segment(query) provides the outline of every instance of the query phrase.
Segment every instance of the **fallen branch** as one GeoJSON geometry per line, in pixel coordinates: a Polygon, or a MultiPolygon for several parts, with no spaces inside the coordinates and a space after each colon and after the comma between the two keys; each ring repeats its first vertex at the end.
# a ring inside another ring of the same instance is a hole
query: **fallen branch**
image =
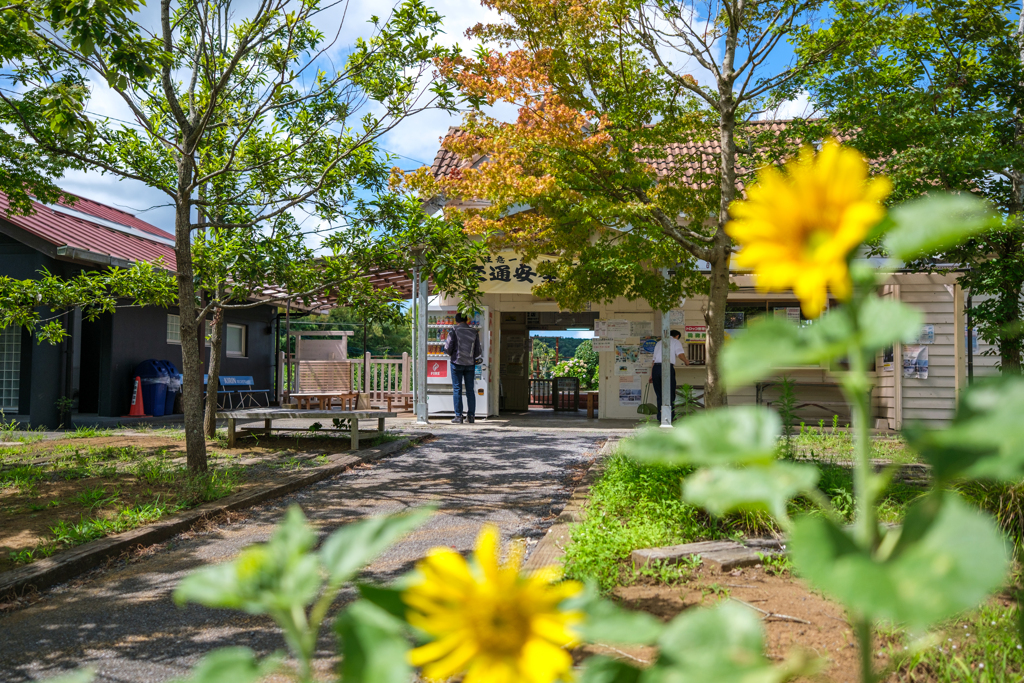
{"type": "Polygon", "coordinates": [[[762,620],[775,619],[786,621],[790,621],[803,624],[812,625],[812,622],[799,618],[777,613],[769,612],[759,608],[749,603],[734,597],[730,597],[730,599],[740,603],[752,609],[765,615],[762,620]]]}

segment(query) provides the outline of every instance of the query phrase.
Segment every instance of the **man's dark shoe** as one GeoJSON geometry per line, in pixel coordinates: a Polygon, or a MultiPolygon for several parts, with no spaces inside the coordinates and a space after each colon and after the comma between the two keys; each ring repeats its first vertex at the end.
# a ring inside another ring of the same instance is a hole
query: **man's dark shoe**
{"type": "Polygon", "coordinates": [[[462,416],[455,416],[451,421],[451,423],[456,424],[462,424],[464,420],[462,416]]]}
{"type": "Polygon", "coordinates": [[[468,423],[472,424],[475,423],[475,416],[469,416],[467,419],[468,423]]]}

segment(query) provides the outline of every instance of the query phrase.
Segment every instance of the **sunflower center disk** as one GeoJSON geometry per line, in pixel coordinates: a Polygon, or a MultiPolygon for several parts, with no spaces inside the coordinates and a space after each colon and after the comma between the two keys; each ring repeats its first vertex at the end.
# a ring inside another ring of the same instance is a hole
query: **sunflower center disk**
{"type": "Polygon", "coordinates": [[[490,652],[496,655],[516,656],[520,652],[530,635],[530,619],[528,614],[524,613],[522,605],[516,604],[515,600],[493,598],[489,600],[485,598],[478,601],[471,617],[471,622],[482,651],[490,652]]]}

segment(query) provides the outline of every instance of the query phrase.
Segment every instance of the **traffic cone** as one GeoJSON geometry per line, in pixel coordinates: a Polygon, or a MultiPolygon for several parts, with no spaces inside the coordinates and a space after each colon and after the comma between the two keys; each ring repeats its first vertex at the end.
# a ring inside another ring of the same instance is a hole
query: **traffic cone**
{"type": "Polygon", "coordinates": [[[138,375],[135,379],[134,384],[131,403],[131,408],[128,417],[142,417],[146,416],[143,404],[143,398],[141,392],[141,379],[138,375]]]}

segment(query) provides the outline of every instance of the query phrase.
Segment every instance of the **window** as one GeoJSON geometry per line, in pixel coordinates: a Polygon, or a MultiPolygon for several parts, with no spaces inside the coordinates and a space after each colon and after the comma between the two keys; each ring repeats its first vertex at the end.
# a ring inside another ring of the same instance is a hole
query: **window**
{"type": "MultiPolygon", "coordinates": [[[[180,315],[168,314],[166,326],[166,339],[168,344],[181,344],[180,319],[180,315]]],[[[207,334],[206,346],[210,346],[209,336],[212,334],[212,326],[210,321],[206,322],[206,336],[207,334]]]]}
{"type": "Polygon", "coordinates": [[[229,357],[246,357],[246,326],[237,324],[227,324],[225,332],[225,343],[226,355],[229,357]]]}
{"type": "Polygon", "coordinates": [[[180,316],[171,314],[167,314],[167,327],[166,338],[168,343],[181,344],[180,327],[180,316]]]}
{"type": "Polygon", "coordinates": [[[19,326],[13,325],[0,330],[0,409],[17,412],[19,406],[19,399],[21,352],[21,330],[19,326]]]}

